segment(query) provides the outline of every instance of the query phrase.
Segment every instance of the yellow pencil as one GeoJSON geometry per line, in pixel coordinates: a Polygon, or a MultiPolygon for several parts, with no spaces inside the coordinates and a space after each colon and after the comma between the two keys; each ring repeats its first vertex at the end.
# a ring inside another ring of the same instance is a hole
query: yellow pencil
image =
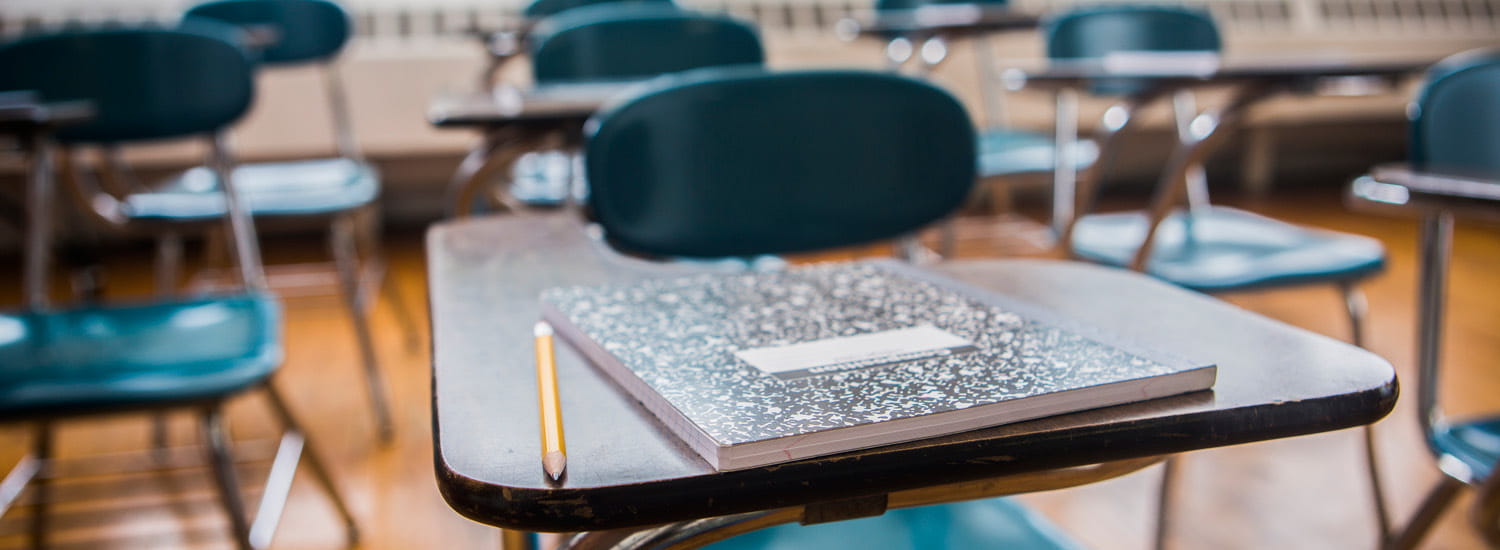
{"type": "Polygon", "coordinates": [[[536,364],[538,386],[543,468],[546,474],[554,481],[559,481],[563,475],[566,467],[566,452],[556,371],[552,327],[544,321],[539,321],[534,327],[536,364]]]}

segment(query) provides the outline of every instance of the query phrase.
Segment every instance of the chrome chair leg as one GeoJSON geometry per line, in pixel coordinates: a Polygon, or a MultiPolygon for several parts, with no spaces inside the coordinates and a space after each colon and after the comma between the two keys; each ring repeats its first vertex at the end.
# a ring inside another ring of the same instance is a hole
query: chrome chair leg
{"type": "Polygon", "coordinates": [[[227,515],[236,545],[240,550],[254,550],[250,540],[250,524],[246,512],[232,458],[229,440],[223,423],[221,407],[217,404],[204,411],[201,421],[201,432],[221,502],[227,515]]]}
{"type": "Polygon", "coordinates": [[[151,440],[153,457],[159,462],[164,462],[168,457],[167,449],[169,446],[169,439],[167,417],[167,413],[163,412],[155,412],[152,417],[152,427],[151,440]]]}
{"type": "Polygon", "coordinates": [[[1480,487],[1474,503],[1470,509],[1469,517],[1470,523],[1481,535],[1486,544],[1493,548],[1500,548],[1500,476],[1491,474],[1480,487]]]}
{"type": "Polygon", "coordinates": [[[534,533],[505,529],[500,530],[500,550],[534,550],[538,547],[535,543],[536,537],[534,533]]]}
{"type": "Polygon", "coordinates": [[[183,241],[180,233],[174,232],[167,232],[159,236],[156,243],[155,272],[155,293],[160,296],[171,296],[177,293],[183,254],[183,241]]]}
{"type": "Polygon", "coordinates": [[[379,209],[373,206],[362,210],[358,215],[360,220],[358,241],[364,252],[362,257],[377,263],[380,278],[374,283],[379,285],[385,299],[390,303],[391,311],[403,333],[407,352],[411,354],[417,353],[421,347],[420,329],[412,312],[394,279],[390,264],[386,258],[381,238],[381,219],[379,209]]]}
{"type": "Polygon", "coordinates": [[[1384,498],[1383,482],[1381,480],[1374,424],[1362,426],[1363,440],[1367,470],[1374,504],[1374,512],[1377,522],[1379,537],[1383,539],[1391,534],[1390,516],[1384,498]]]}
{"type": "MultiPolygon", "coordinates": [[[[1362,426],[1363,443],[1368,477],[1373,499],[1373,508],[1380,538],[1383,539],[1391,533],[1390,517],[1384,496],[1383,484],[1380,474],[1374,424],[1362,426]]],[[[1350,325],[1351,343],[1364,348],[1365,321],[1368,308],[1366,297],[1353,282],[1341,282],[1339,287],[1350,325]]]]}
{"type": "MultiPolygon", "coordinates": [[[[348,507],[342,498],[325,463],[310,440],[305,440],[302,454],[315,479],[328,495],[341,519],[345,522],[347,543],[351,546],[358,544],[359,538],[358,527],[348,507]]],[[[274,412],[286,430],[302,434],[305,439],[307,433],[293,415],[282,397],[271,383],[267,382],[264,386],[268,400],[274,412]]]]}
{"type": "Polygon", "coordinates": [[[1173,456],[1168,458],[1163,462],[1162,477],[1159,492],[1158,506],[1153,548],[1157,550],[1164,550],[1168,548],[1171,529],[1171,512],[1173,508],[1175,487],[1177,483],[1179,457],[1173,456]]]}
{"type": "Polygon", "coordinates": [[[1343,299],[1350,324],[1351,334],[1351,343],[1359,347],[1364,348],[1364,332],[1368,306],[1367,300],[1363,292],[1353,282],[1344,282],[1339,284],[1340,291],[1343,299]]]}
{"type": "Polygon", "coordinates": [[[1435,487],[1429,492],[1412,518],[1400,532],[1391,535],[1381,547],[1386,550],[1404,550],[1415,548],[1441,515],[1466,486],[1463,482],[1444,475],[1435,487]]]}
{"type": "MultiPolygon", "coordinates": [[[[181,234],[170,230],[157,237],[154,272],[155,293],[162,297],[169,297],[177,294],[183,251],[183,244],[181,234]]],[[[166,413],[158,412],[153,415],[152,434],[152,445],[155,458],[159,461],[165,460],[168,441],[166,413]]]]}
{"type": "Polygon", "coordinates": [[[33,506],[29,530],[30,543],[33,549],[41,549],[47,546],[46,538],[47,534],[48,507],[50,503],[50,485],[53,438],[53,432],[51,423],[44,421],[37,424],[32,456],[36,459],[39,466],[33,477],[33,506]]]}
{"type": "Polygon", "coordinates": [[[355,248],[354,221],[352,217],[345,215],[334,219],[330,231],[330,247],[339,276],[342,296],[350,315],[350,319],[355,332],[372,407],[374,411],[378,437],[381,442],[388,443],[393,439],[394,428],[386,398],[385,388],[375,352],[363,297],[360,291],[359,263],[355,248]]]}

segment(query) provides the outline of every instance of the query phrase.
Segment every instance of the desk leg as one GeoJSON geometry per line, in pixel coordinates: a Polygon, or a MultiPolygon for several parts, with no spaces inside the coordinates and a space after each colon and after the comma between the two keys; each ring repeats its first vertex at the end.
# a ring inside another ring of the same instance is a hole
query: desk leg
{"type": "Polygon", "coordinates": [[[48,268],[50,255],[53,200],[52,175],[52,147],[45,135],[34,133],[29,136],[30,167],[28,176],[26,216],[27,222],[23,285],[24,304],[28,310],[44,309],[48,301],[48,268]]]}
{"type": "Polygon", "coordinates": [[[501,529],[500,534],[501,550],[536,550],[534,534],[528,532],[505,529],[501,529]]]}
{"type": "Polygon", "coordinates": [[[1148,259],[1153,249],[1156,231],[1162,222],[1175,207],[1182,202],[1193,168],[1202,164],[1226,138],[1229,133],[1226,129],[1235,126],[1255,103],[1273,95],[1280,89],[1272,83],[1254,83],[1236,89],[1230,102],[1216,112],[1204,113],[1194,118],[1188,125],[1188,135],[1170,156],[1154,194],[1145,235],[1141,245],[1129,265],[1130,269],[1140,272],[1145,272],[1148,259]]]}

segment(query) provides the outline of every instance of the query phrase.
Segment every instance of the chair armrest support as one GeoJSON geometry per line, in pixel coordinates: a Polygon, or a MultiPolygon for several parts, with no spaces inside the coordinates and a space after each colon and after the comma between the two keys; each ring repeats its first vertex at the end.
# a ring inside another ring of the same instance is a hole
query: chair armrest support
{"type": "Polygon", "coordinates": [[[1355,179],[1351,186],[1350,196],[1355,205],[1370,205],[1418,212],[1449,211],[1468,217],[1500,219],[1500,180],[1473,176],[1444,174],[1417,171],[1401,164],[1376,166],[1369,174],[1355,179]]]}

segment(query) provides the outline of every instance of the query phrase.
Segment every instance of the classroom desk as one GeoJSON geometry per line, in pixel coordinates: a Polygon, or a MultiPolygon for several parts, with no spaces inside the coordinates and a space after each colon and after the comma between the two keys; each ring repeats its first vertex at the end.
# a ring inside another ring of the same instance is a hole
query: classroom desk
{"type": "MultiPolygon", "coordinates": [[[[517,159],[551,139],[564,146],[580,143],[583,123],[612,97],[627,90],[631,83],[611,83],[555,85],[524,90],[504,85],[481,91],[444,93],[436,97],[428,109],[428,121],[437,128],[474,128],[482,131],[482,138],[467,154],[450,180],[447,203],[450,217],[466,215],[486,183],[498,175],[508,174],[517,159]]],[[[503,188],[491,197],[508,209],[518,210],[525,207],[508,196],[503,188]]]]}
{"type": "Polygon", "coordinates": [[[1230,87],[1230,98],[1225,104],[1195,117],[1166,162],[1152,200],[1147,235],[1130,264],[1132,269],[1142,271],[1151,252],[1157,228],[1189,191],[1188,172],[1194,166],[1200,166],[1218,149],[1255,104],[1284,93],[1358,95],[1391,89],[1396,83],[1437,61],[1430,57],[1395,59],[1338,54],[1307,54],[1292,56],[1226,57],[1219,61],[1169,55],[1153,60],[1151,54],[1126,52],[1122,56],[1099,59],[1054,60],[1042,68],[1013,67],[1003,72],[1001,78],[1009,89],[1034,88],[1052,90],[1056,99],[1055,156],[1056,181],[1064,184],[1054,190],[1054,220],[1065,228],[1061,241],[1069,244],[1079,199],[1091,196],[1095,180],[1078,181],[1072,167],[1077,139],[1078,94],[1090,85],[1107,80],[1128,80],[1145,84],[1143,90],[1125,101],[1115,120],[1107,120],[1098,137],[1099,156],[1094,173],[1102,175],[1118,146],[1119,137],[1131,126],[1134,113],[1160,98],[1168,97],[1181,90],[1207,86],[1230,87]]]}
{"type": "Polygon", "coordinates": [[[622,256],[601,246],[595,230],[567,212],[554,210],[438,223],[427,235],[433,354],[433,435],[437,484],[448,503],[464,517],[515,531],[595,532],[573,540],[581,548],[640,543],[640,536],[692,536],[707,528],[760,526],[784,521],[840,519],[879,514],[888,507],[1050,489],[1126,473],[1172,453],[1334,430],[1373,422],[1391,411],[1398,392],[1391,365],[1369,352],[1128,271],[1072,262],[1013,260],[948,262],[934,270],[1053,310],[1148,345],[1219,365],[1218,385],[1211,391],[1066,415],[780,465],[718,473],[656,423],[653,417],[560,340],[557,355],[569,454],[568,473],[561,484],[550,485],[541,469],[531,327],[540,316],[537,294],[546,287],[632,280],[697,272],[703,267],[650,263],[622,256]]]}

